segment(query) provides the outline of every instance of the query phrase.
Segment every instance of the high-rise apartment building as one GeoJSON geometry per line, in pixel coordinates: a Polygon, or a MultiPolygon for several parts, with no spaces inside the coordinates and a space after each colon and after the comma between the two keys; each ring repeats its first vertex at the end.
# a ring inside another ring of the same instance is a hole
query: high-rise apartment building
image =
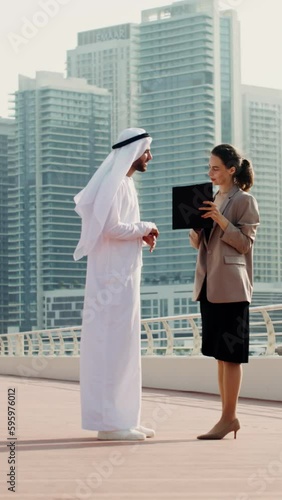
{"type": "Polygon", "coordinates": [[[147,317],[150,309],[155,315],[173,311],[171,304],[175,303],[175,311],[180,303],[184,313],[188,310],[187,288],[192,287],[196,256],[195,251],[189,247],[185,231],[172,232],[171,201],[172,186],[208,181],[207,174],[209,152],[216,143],[227,141],[241,145],[241,115],[239,26],[235,11],[219,12],[216,0],[185,0],[143,11],[141,25],[129,24],[96,29],[78,34],[78,46],[73,50],[69,50],[67,56],[68,75],[84,77],[88,82],[110,90],[113,97],[113,114],[112,121],[113,139],[124,127],[140,125],[153,135],[152,150],[154,157],[145,176],[136,174],[143,220],[155,220],[161,231],[157,251],[152,255],[144,251],[143,284],[142,293],[146,294],[142,315],[147,317]],[[173,289],[166,290],[166,285],[177,288],[179,283],[185,283],[186,297],[173,299],[173,289]],[[157,295],[152,301],[146,293],[153,294],[153,286],[157,295]]]}
{"type": "MultiPolygon", "coordinates": [[[[56,73],[38,72],[35,79],[20,76],[18,90],[15,95],[16,141],[16,159],[9,172],[9,300],[10,330],[29,330],[43,327],[43,312],[44,292],[66,288],[84,288],[85,274],[85,261],[73,262],[73,252],[79,238],[81,222],[74,210],[73,196],[86,184],[90,177],[108,153],[110,147],[111,97],[107,90],[88,85],[85,80],[76,78],[64,79],[63,75],[56,73]]],[[[65,306],[71,309],[71,303],[65,306]]]]}
{"type": "Polygon", "coordinates": [[[136,74],[137,64],[136,55],[138,44],[138,25],[128,24],[107,27],[78,33],[77,48],[67,51],[67,73],[69,77],[81,77],[86,79],[88,83],[99,87],[108,89],[112,95],[112,137],[114,142],[121,130],[130,126],[135,126],[136,98],[137,87],[136,74]]]}
{"type": "Polygon", "coordinates": [[[220,12],[220,61],[221,83],[221,143],[231,143],[240,148],[242,143],[242,126],[241,103],[241,86],[240,41],[240,29],[237,17],[236,11],[232,10],[220,12]]]}
{"type": "Polygon", "coordinates": [[[233,31],[238,30],[236,17],[228,12],[222,18],[214,0],[186,0],[162,7],[143,11],[140,29],[140,45],[139,68],[140,95],[139,124],[153,135],[152,150],[154,158],[142,180],[140,191],[142,218],[154,220],[161,231],[156,252],[152,255],[144,254],[143,285],[189,283],[193,283],[196,255],[196,251],[189,246],[187,231],[172,231],[172,187],[209,181],[207,176],[209,155],[215,144],[222,142],[222,133],[221,120],[226,110],[223,136],[233,140],[235,132],[236,114],[240,107],[234,94],[240,74],[235,72],[234,65],[238,65],[239,52],[233,31]]]}
{"type": "Polygon", "coordinates": [[[14,143],[15,120],[0,118],[0,334],[7,332],[8,324],[8,251],[8,189],[9,185],[8,180],[8,166],[13,157],[14,143]]]}
{"type": "Polygon", "coordinates": [[[254,253],[255,282],[282,282],[282,159],[282,91],[273,89],[242,85],[243,131],[244,142],[243,147],[245,155],[251,158],[254,165],[255,183],[252,192],[257,199],[260,211],[261,223],[258,231],[254,253]]]}

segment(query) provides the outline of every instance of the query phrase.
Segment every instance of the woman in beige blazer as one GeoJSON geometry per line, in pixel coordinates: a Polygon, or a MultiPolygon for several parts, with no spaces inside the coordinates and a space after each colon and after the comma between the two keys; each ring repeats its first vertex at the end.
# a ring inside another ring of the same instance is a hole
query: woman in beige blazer
{"type": "Polygon", "coordinates": [[[225,144],[214,147],[210,157],[209,176],[213,184],[220,187],[213,201],[203,202],[203,218],[210,218],[214,221],[212,229],[196,229],[190,231],[190,243],[198,252],[193,299],[200,301],[202,321],[202,354],[216,358],[218,362],[218,381],[222,404],[222,414],[220,419],[208,433],[198,436],[198,439],[221,439],[230,432],[234,432],[234,438],[241,425],[236,416],[236,410],[242,375],[241,363],[248,363],[249,333],[249,305],[251,301],[253,286],[253,245],[259,220],[258,206],[254,197],[248,193],[253,183],[253,171],[251,163],[242,157],[233,146],[225,144]]]}

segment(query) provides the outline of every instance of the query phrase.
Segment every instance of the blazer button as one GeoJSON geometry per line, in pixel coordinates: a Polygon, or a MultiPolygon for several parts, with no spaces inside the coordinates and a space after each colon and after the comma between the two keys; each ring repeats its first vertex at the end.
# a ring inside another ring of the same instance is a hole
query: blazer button
{"type": "Polygon", "coordinates": [[[210,250],[209,249],[207,253],[210,254],[213,252],[210,250]]]}

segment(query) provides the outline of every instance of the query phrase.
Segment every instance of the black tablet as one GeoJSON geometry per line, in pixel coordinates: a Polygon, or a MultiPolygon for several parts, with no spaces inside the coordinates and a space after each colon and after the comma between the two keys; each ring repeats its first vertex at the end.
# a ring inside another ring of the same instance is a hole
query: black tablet
{"type": "Polygon", "coordinates": [[[199,208],[204,206],[203,201],[213,201],[213,191],[211,182],[186,186],[172,187],[172,201],[173,205],[172,210],[172,225],[173,229],[204,228],[208,228],[213,226],[213,222],[212,218],[204,219],[200,216],[205,212],[199,210],[199,208]]]}

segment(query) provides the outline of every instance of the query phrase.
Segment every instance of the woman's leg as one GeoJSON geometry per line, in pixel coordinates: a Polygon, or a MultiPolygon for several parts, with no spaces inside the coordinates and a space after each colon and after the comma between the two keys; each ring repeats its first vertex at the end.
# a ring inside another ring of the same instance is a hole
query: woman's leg
{"type": "Polygon", "coordinates": [[[238,363],[224,362],[223,371],[223,392],[224,396],[222,413],[221,420],[223,422],[229,422],[233,421],[236,417],[236,411],[239,394],[242,378],[242,366],[238,363]]]}
{"type": "Polygon", "coordinates": [[[218,361],[218,385],[222,403],[222,412],[224,408],[224,362],[219,360],[218,361]]]}
{"type": "Polygon", "coordinates": [[[228,362],[218,361],[218,382],[220,394],[222,402],[222,413],[221,417],[219,421],[214,427],[211,431],[218,431],[222,426],[227,424],[233,421],[236,417],[236,411],[242,377],[242,369],[241,364],[228,362]]]}
{"type": "Polygon", "coordinates": [[[200,439],[207,439],[211,435],[215,435],[223,433],[225,436],[224,430],[230,432],[234,430],[238,430],[238,425],[236,417],[236,411],[242,376],[242,368],[240,364],[220,361],[218,361],[218,382],[220,394],[222,402],[222,414],[220,419],[206,435],[199,436],[200,439]],[[234,429],[235,418],[236,420],[236,425],[237,429],[234,429]]]}

